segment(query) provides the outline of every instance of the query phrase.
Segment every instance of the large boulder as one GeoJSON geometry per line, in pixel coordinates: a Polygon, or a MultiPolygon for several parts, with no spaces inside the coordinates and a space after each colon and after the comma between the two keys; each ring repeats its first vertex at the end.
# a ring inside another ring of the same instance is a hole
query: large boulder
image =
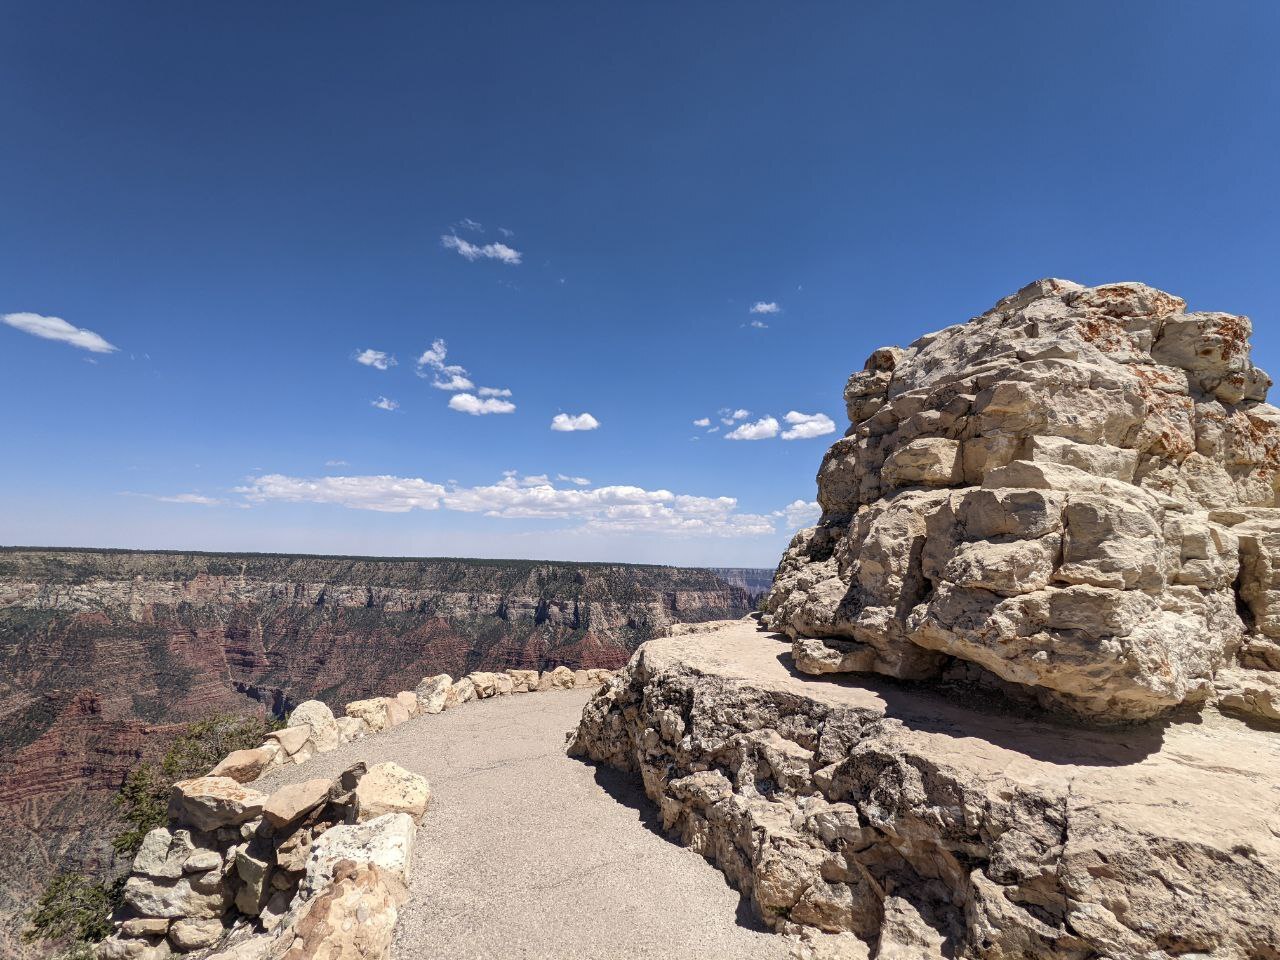
{"type": "Polygon", "coordinates": [[[346,715],[363,721],[370,733],[375,733],[386,729],[390,726],[388,712],[389,698],[377,697],[348,703],[345,709],[346,715]]]}
{"type": "MultiPolygon", "coordinates": [[[[827,453],[818,472],[819,524],[794,536],[764,604],[765,623],[793,638],[795,665],[803,673],[876,672],[911,680],[961,679],[1097,723],[1146,720],[1214,696],[1214,678],[1240,648],[1280,654],[1280,575],[1280,499],[1280,411],[1263,402],[1270,379],[1249,362],[1249,320],[1224,314],[1187,313],[1182,299],[1134,282],[1091,287],[1047,279],[1028,286],[978,317],[921,338],[905,348],[878,349],[844,389],[850,429],[827,453]]],[[[1232,693],[1233,703],[1262,703],[1266,694],[1232,693]]]]}
{"type": "Polygon", "coordinates": [[[303,907],[292,930],[288,948],[281,956],[281,960],[381,960],[389,956],[399,908],[406,898],[404,884],[394,875],[373,864],[343,860],[336,865],[332,884],[303,907]]]}
{"type": "Polygon", "coordinates": [[[262,809],[263,816],[272,826],[278,830],[287,826],[323,804],[329,799],[331,783],[328,779],[317,778],[281,787],[272,794],[264,803],[262,809]]]}
{"type": "Polygon", "coordinates": [[[256,779],[272,765],[281,749],[280,745],[274,741],[270,741],[265,745],[257,748],[232,751],[209,772],[209,776],[226,777],[241,783],[247,783],[256,779]]]}
{"type": "Polygon", "coordinates": [[[388,813],[364,823],[334,826],[319,836],[312,845],[299,893],[300,899],[306,899],[326,886],[333,880],[335,867],[342,861],[375,865],[403,883],[408,883],[410,856],[416,832],[415,822],[408,813],[388,813]]]}
{"type": "Polygon", "coordinates": [[[320,700],[309,700],[299,705],[290,715],[287,722],[290,727],[306,726],[310,731],[310,740],[316,752],[328,752],[337,748],[342,742],[332,710],[320,700]]]}

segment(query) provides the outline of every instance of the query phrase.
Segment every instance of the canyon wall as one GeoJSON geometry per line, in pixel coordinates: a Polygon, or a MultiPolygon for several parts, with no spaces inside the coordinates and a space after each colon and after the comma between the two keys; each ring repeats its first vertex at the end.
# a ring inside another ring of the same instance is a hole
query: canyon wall
{"type": "Polygon", "coordinates": [[[440,559],[419,560],[152,552],[0,549],[0,807],[10,828],[0,840],[0,860],[12,866],[0,880],[0,954],[17,952],[18,914],[32,903],[43,881],[58,870],[75,869],[101,874],[113,868],[110,799],[126,773],[180,725],[219,711],[280,713],[311,697],[336,705],[415,684],[424,674],[463,675],[476,670],[619,667],[638,644],[677,623],[743,615],[754,605],[748,592],[704,570],[649,566],[440,559]]]}

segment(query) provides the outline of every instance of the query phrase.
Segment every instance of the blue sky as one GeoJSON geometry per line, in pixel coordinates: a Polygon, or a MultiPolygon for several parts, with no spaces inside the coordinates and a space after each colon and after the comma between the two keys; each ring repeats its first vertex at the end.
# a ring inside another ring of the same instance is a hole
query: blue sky
{"type": "Polygon", "coordinates": [[[1276,159],[1280,146],[1280,5],[1261,3],[982,4],[778,3],[106,4],[0,3],[0,313],[36,315],[0,329],[0,543],[418,555],[507,556],[772,566],[815,493],[813,477],[826,445],[844,429],[841,386],[872,349],[966,319],[1032,279],[1053,274],[1086,283],[1138,279],[1185,296],[1192,307],[1246,313],[1255,320],[1255,360],[1276,369],[1280,282],[1276,159]],[[106,340],[103,344],[50,327],[50,317],[106,340]]]}

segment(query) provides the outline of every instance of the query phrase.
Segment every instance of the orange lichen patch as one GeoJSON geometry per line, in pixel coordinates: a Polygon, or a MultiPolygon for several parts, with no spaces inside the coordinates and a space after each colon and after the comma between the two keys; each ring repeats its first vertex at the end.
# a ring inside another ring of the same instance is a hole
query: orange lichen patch
{"type": "Polygon", "coordinates": [[[1167,368],[1145,365],[1134,365],[1130,368],[1138,378],[1143,388],[1143,395],[1146,396],[1146,388],[1162,391],[1176,390],[1180,391],[1185,389],[1185,377],[1181,377],[1171,374],[1167,368]]]}
{"type": "Polygon", "coordinates": [[[1093,317],[1077,321],[1077,327],[1082,338],[1105,353],[1131,353],[1137,351],[1136,343],[1128,333],[1116,320],[1105,317],[1093,317]]]}
{"type": "MultiPolygon", "coordinates": [[[[1217,347],[1217,352],[1224,360],[1230,360],[1243,355],[1247,357],[1249,353],[1249,337],[1252,326],[1246,317],[1224,315],[1215,321],[1213,332],[1220,341],[1217,347]]],[[[1200,350],[1201,355],[1208,355],[1211,347],[1200,350]]]]}
{"type": "Polygon", "coordinates": [[[1256,464],[1274,468],[1280,466],[1280,427],[1270,420],[1238,410],[1226,419],[1226,460],[1233,464],[1256,464]]]}

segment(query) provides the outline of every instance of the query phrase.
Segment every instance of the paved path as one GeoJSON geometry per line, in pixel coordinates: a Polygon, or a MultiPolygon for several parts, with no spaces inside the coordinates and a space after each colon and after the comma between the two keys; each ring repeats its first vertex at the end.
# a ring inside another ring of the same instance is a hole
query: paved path
{"type": "Polygon", "coordinates": [[[417,836],[408,902],[397,929],[395,956],[401,960],[507,958],[550,960],[684,960],[782,960],[790,954],[786,939],[761,930],[719,872],[698,855],[660,836],[649,823],[655,809],[629,779],[564,756],[565,733],[575,725],[589,694],[573,691],[516,695],[469,703],[439,715],[422,717],[265,779],[261,788],[321,776],[333,776],[357,760],[374,763],[390,759],[429,778],[434,798],[417,836]]]}

